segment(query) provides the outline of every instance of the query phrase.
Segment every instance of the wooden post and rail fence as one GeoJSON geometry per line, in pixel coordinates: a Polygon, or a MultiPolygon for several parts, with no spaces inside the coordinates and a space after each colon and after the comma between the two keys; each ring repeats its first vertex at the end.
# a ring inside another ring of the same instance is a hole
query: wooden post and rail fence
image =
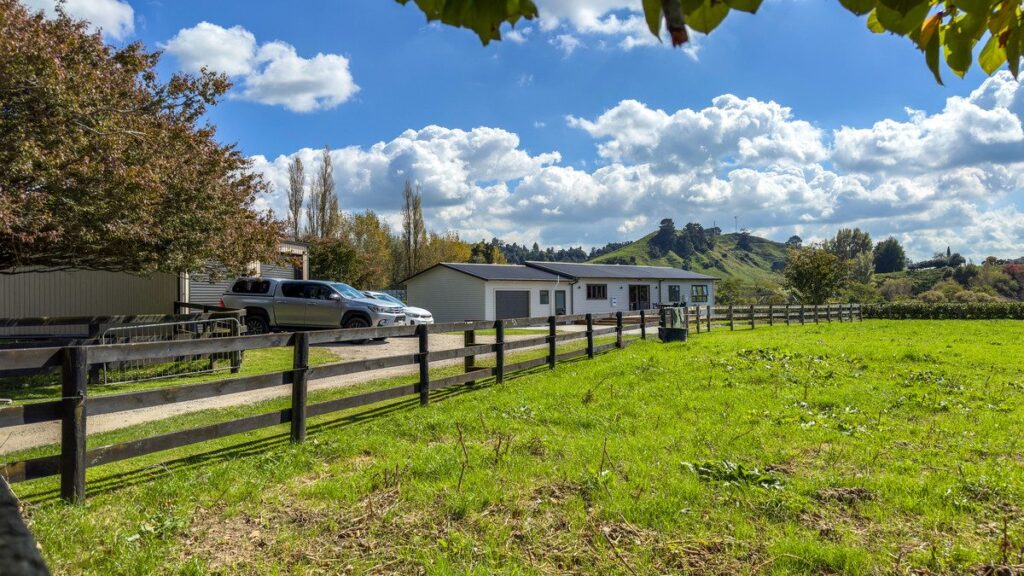
{"type": "MultiPolygon", "coordinates": [[[[644,311],[595,315],[558,316],[492,321],[457,322],[431,325],[331,330],[228,337],[214,339],[0,350],[0,368],[20,373],[60,371],[62,383],[62,399],[0,408],[0,428],[55,421],[61,421],[61,454],[5,464],[0,471],[11,483],[60,474],[62,497],[79,502],[85,495],[84,474],[85,468],[289,422],[293,441],[304,441],[306,418],[415,394],[422,405],[428,405],[431,391],[493,377],[501,383],[509,373],[544,366],[554,369],[558,362],[626,347],[625,332],[639,331],[639,338],[647,338],[647,328],[658,316],[644,311]],[[292,386],[292,403],[290,408],[203,427],[91,449],[86,448],[87,417],[257,390],[282,385],[292,386]],[[293,368],[285,371],[125,393],[88,397],[90,367],[110,362],[230,352],[285,346],[294,347],[293,368]],[[310,405],[307,400],[308,381],[363,372],[417,364],[419,382],[310,405]],[[309,367],[309,346],[398,336],[415,336],[418,340],[418,353],[309,367]],[[430,351],[430,333],[463,332],[463,348],[430,351]],[[464,358],[463,373],[431,381],[430,363],[464,358]],[[506,341],[506,327],[546,325],[547,335],[506,341]],[[547,347],[545,356],[509,364],[506,353],[524,348],[547,347]],[[495,343],[478,344],[476,330],[495,329],[495,343]],[[585,348],[559,353],[557,344],[586,339],[585,348]],[[585,330],[558,334],[558,324],[585,322],[585,330]],[[495,367],[476,366],[476,355],[495,354],[495,367]],[[612,342],[595,344],[595,337],[615,336],[612,342]],[[614,326],[595,328],[595,320],[614,322],[614,326]]],[[[793,319],[793,307],[743,307],[691,307],[685,316],[686,325],[709,330],[724,323],[734,330],[737,318],[754,328],[758,320],[793,319]]],[[[836,305],[811,309],[812,320],[859,319],[858,305],[836,305]]],[[[806,307],[799,307],[800,323],[807,323],[806,307]]]]}
{"type": "MultiPolygon", "coordinates": [[[[546,366],[552,370],[561,362],[582,358],[591,359],[602,352],[624,348],[636,339],[625,339],[626,332],[639,331],[638,340],[647,338],[647,328],[659,315],[644,310],[626,313],[572,315],[492,321],[457,322],[429,325],[281,333],[196,340],[0,349],[0,369],[21,374],[60,371],[62,384],[60,399],[0,408],[0,428],[58,421],[61,425],[60,453],[0,465],[2,479],[12,483],[59,475],[61,497],[68,502],[81,503],[86,497],[86,470],[93,467],[288,423],[291,442],[302,443],[306,440],[308,418],[415,395],[423,406],[429,405],[431,392],[459,385],[471,385],[490,377],[500,384],[508,374],[546,366]],[[293,366],[290,370],[118,394],[89,396],[89,367],[110,362],[232,352],[278,347],[293,347],[293,366]],[[291,407],[231,420],[93,448],[87,447],[87,418],[269,388],[284,385],[291,386],[291,407]],[[412,365],[418,366],[418,382],[312,403],[308,401],[308,382],[318,379],[412,365]],[[416,336],[418,353],[309,366],[310,346],[399,336],[416,336]],[[463,348],[430,351],[430,333],[463,332],[463,348]],[[461,359],[464,367],[460,374],[433,379],[430,373],[431,363],[461,359]],[[547,324],[547,334],[506,341],[505,328],[547,324]],[[506,354],[510,351],[546,346],[544,356],[508,363],[506,354]],[[494,343],[478,343],[476,331],[487,329],[495,330],[494,343]],[[558,334],[558,324],[583,323],[585,330],[558,334]],[[584,347],[559,353],[558,344],[584,339],[584,347]],[[494,353],[495,366],[477,366],[476,356],[494,353]],[[595,321],[613,321],[615,326],[595,328],[595,321]],[[609,342],[597,343],[599,337],[614,338],[609,342]]],[[[7,529],[11,537],[0,548],[0,559],[21,555],[26,574],[47,574],[36,549],[24,543],[32,537],[23,526],[7,484],[0,480],[0,531],[7,529]]],[[[695,325],[698,331],[727,322],[733,330],[735,319],[748,320],[752,329],[758,319],[792,321],[793,307],[746,307],[739,315],[733,307],[689,307],[684,315],[685,326],[695,325]]],[[[813,321],[824,315],[824,319],[861,319],[858,305],[813,308],[813,321]]],[[[799,307],[800,322],[806,323],[806,309],[799,307]]]]}

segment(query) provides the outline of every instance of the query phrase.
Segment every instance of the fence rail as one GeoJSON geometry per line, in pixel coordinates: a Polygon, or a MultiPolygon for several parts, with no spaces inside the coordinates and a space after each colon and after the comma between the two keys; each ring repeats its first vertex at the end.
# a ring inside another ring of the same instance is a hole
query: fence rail
{"type": "MultiPolygon", "coordinates": [[[[210,339],[0,350],[0,366],[40,371],[61,367],[62,379],[61,399],[0,408],[0,428],[46,422],[61,421],[61,453],[2,465],[0,473],[12,483],[60,474],[62,498],[76,502],[84,499],[86,468],[282,424],[289,423],[292,440],[300,443],[305,437],[306,418],[409,396],[418,396],[421,404],[428,405],[431,391],[492,378],[501,383],[508,374],[583,357],[592,358],[598,354],[629,345],[626,333],[646,339],[648,326],[658,321],[657,311],[645,310],[626,313],[571,315],[489,321],[454,322],[431,325],[332,330],[225,337],[210,339]],[[93,365],[198,355],[233,354],[248,350],[276,347],[293,347],[293,366],[290,370],[118,394],[88,397],[88,373],[93,365]],[[291,385],[291,407],[214,424],[94,448],[86,449],[87,417],[173,404],[285,385],[291,385]],[[307,399],[308,382],[324,378],[412,365],[419,366],[419,379],[414,383],[311,404],[307,399]],[[363,360],[338,362],[313,367],[307,366],[311,345],[398,336],[417,336],[419,352],[363,360]],[[465,345],[456,349],[430,350],[430,335],[448,332],[463,332],[465,345]],[[463,373],[431,380],[430,364],[463,358],[463,373]],[[536,337],[506,340],[504,331],[512,326],[547,326],[547,333],[536,337]],[[547,345],[545,356],[507,363],[508,352],[547,345]],[[557,325],[583,321],[585,330],[558,334],[557,325]],[[476,330],[495,329],[494,343],[477,343],[476,330]],[[585,348],[559,352],[558,344],[585,339],[585,348]],[[495,354],[495,367],[476,365],[477,355],[495,354]],[[596,344],[596,338],[615,335],[612,342],[596,344]],[[615,323],[607,327],[594,327],[604,321],[615,323]]],[[[714,307],[690,307],[683,316],[687,325],[699,332],[744,323],[754,328],[759,321],[794,323],[860,320],[860,308],[855,305],[804,307],[776,306],[714,307]]]]}

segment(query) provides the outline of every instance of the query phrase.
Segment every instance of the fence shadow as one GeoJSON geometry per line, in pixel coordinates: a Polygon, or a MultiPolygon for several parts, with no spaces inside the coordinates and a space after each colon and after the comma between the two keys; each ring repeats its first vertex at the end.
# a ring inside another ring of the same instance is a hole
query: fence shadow
{"type": "MultiPolygon", "coordinates": [[[[143,484],[181,472],[191,471],[215,464],[264,454],[269,450],[290,446],[289,431],[286,429],[279,433],[157,463],[145,465],[134,469],[98,476],[90,475],[87,496],[108,494],[130,487],[143,484]]],[[[421,408],[417,397],[405,397],[380,406],[332,418],[333,414],[316,417],[317,422],[308,424],[307,430],[311,435],[324,432],[340,430],[394,414],[421,408]]],[[[455,386],[430,392],[430,402],[439,402],[468,393],[492,387],[496,384],[491,377],[471,385],[455,386]]],[[[60,500],[60,491],[57,487],[23,494],[21,498],[34,504],[45,504],[60,500]]],[[[536,370],[531,369],[506,378],[506,380],[516,380],[536,370]]],[[[546,367],[536,371],[546,371],[546,367]]]]}

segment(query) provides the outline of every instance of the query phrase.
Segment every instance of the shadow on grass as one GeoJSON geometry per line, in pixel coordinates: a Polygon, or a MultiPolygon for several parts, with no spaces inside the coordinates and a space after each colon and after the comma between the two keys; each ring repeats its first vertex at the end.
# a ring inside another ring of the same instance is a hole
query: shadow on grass
{"type": "MultiPolygon", "coordinates": [[[[87,497],[106,494],[168,476],[176,472],[194,470],[213,464],[259,455],[269,450],[289,446],[290,432],[284,431],[276,434],[174,459],[156,464],[149,464],[130,470],[89,478],[87,484],[87,497]]],[[[324,432],[344,429],[368,421],[398,413],[410,411],[420,407],[418,396],[408,396],[379,406],[328,420],[329,415],[315,417],[318,422],[307,425],[307,434],[312,435],[324,432]]],[[[492,376],[475,383],[449,387],[431,392],[430,398],[431,404],[498,385],[492,376]]],[[[59,501],[59,488],[53,488],[25,494],[22,498],[35,504],[44,504],[59,501]]],[[[512,382],[533,375],[550,371],[547,365],[507,374],[504,383],[512,382]]],[[[586,356],[561,362],[557,365],[570,365],[587,360],[586,356]]]]}

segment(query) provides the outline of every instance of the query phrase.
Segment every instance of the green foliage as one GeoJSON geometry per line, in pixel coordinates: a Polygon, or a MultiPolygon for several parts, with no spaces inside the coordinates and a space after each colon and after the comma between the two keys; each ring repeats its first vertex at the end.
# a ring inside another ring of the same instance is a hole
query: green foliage
{"type": "MultiPolygon", "coordinates": [[[[423,11],[429,21],[440,20],[442,23],[458,27],[468,28],[476,33],[485,46],[492,40],[501,40],[500,28],[503,23],[515,24],[521,18],[532,19],[538,16],[537,6],[530,0],[415,0],[415,4],[423,11]]],[[[410,0],[395,0],[404,5],[410,0]]]]}
{"type": "Polygon", "coordinates": [[[824,303],[840,290],[847,277],[847,270],[838,257],[823,248],[811,247],[800,249],[790,249],[787,258],[784,273],[787,285],[797,296],[801,303],[818,305],[824,303]]]}
{"type": "MultiPolygon", "coordinates": [[[[977,47],[982,39],[986,40],[977,57],[979,66],[989,75],[1006,65],[1014,77],[1018,76],[1021,55],[1024,51],[1024,34],[1022,20],[1022,0],[839,0],[841,5],[858,16],[865,16],[868,29],[875,33],[890,33],[909,38],[925,56],[925,63],[941,85],[941,56],[956,75],[964,76],[972,64],[977,47]]],[[[755,14],[762,0],[638,0],[649,30],[660,39],[661,23],[665,19],[674,47],[688,42],[686,27],[707,34],[717,28],[733,10],[755,14]]],[[[500,25],[505,22],[513,24],[520,18],[535,18],[538,14],[536,6],[529,0],[415,0],[429,19],[474,30],[485,45],[491,40],[500,39],[500,25]]],[[[404,5],[409,0],[396,0],[404,5]]]]}
{"type": "Polygon", "coordinates": [[[782,489],[781,479],[774,475],[765,473],[757,468],[747,468],[742,465],[727,460],[719,462],[711,461],[696,464],[688,462],[682,462],[683,466],[698,476],[702,481],[718,483],[725,486],[750,487],[756,487],[768,489],[782,489]]]}
{"type": "Polygon", "coordinates": [[[830,240],[826,240],[824,244],[825,249],[843,261],[853,260],[863,254],[868,254],[872,252],[873,245],[869,234],[857,228],[843,228],[838,230],[836,236],[830,240]]]}
{"type": "Polygon", "coordinates": [[[205,122],[209,111],[231,86],[225,76],[204,72],[197,75],[174,73],[164,81],[156,71],[160,53],[147,53],[139,42],[118,48],[106,45],[100,35],[89,32],[88,25],[58,12],[56,19],[30,13],[16,0],[0,0],[0,270],[29,267],[74,268],[142,273],[202,270],[212,258],[219,260],[231,271],[243,271],[252,260],[274,260],[282,228],[269,214],[255,210],[256,197],[267,190],[266,183],[237,148],[218,142],[214,128],[205,122]]]}
{"type": "Polygon", "coordinates": [[[733,305],[741,303],[742,287],[742,281],[737,278],[725,278],[717,283],[715,290],[715,300],[717,305],[733,305]]]}
{"type": "Polygon", "coordinates": [[[877,273],[887,273],[903,271],[906,266],[906,255],[902,246],[895,237],[890,236],[886,239],[876,244],[873,250],[873,255],[874,271],[877,273]]]}
{"type": "Polygon", "coordinates": [[[352,243],[347,238],[329,238],[325,239],[309,239],[309,257],[310,277],[314,279],[332,280],[342,282],[354,275],[358,267],[358,255],[352,243]]]}
{"type": "Polygon", "coordinates": [[[864,318],[878,318],[904,320],[913,319],[943,320],[958,319],[966,320],[995,319],[1003,319],[1024,320],[1024,303],[1016,302],[938,303],[934,304],[919,302],[895,302],[882,304],[871,304],[862,306],[864,318]]]}

